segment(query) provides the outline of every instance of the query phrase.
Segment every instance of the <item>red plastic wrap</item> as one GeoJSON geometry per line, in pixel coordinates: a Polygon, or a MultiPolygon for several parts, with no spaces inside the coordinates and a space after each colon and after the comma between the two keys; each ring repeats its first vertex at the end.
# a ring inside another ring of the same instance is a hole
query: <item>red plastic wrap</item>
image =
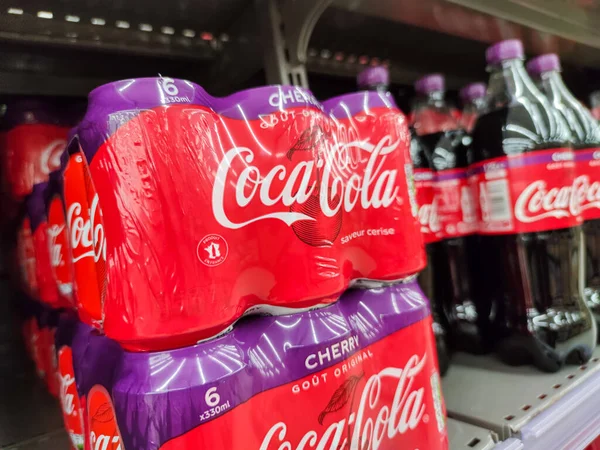
{"type": "Polygon", "coordinates": [[[240,92],[223,99],[212,98],[194,83],[163,78],[122,81],[104,86],[91,93],[89,110],[78,129],[79,146],[70,146],[71,158],[65,174],[67,213],[81,311],[109,335],[130,349],[143,350],[179,347],[219,333],[247,312],[283,313],[334,302],[346,287],[363,279],[393,281],[418,273],[425,263],[422,243],[410,198],[406,175],[409,138],[405,118],[391,105],[381,101],[382,115],[375,109],[356,116],[353,131],[364,128],[357,137],[339,128],[339,123],[326,116],[309,92],[298,88],[272,86],[240,92]],[[369,144],[361,134],[367,130],[381,137],[369,144]]]}

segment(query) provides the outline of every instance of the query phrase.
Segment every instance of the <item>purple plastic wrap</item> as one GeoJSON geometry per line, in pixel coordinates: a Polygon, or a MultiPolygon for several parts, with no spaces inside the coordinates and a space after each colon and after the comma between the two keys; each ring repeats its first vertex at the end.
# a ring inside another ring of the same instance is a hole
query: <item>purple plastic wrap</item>
{"type": "Polygon", "coordinates": [[[248,449],[302,448],[298,443],[310,441],[313,448],[333,449],[362,446],[368,441],[380,449],[410,448],[445,449],[447,445],[443,402],[441,398],[428,305],[415,281],[379,289],[347,291],[338,302],[328,307],[287,316],[245,318],[229,334],[194,346],[171,351],[144,353],[125,352],[111,340],[86,331],[72,344],[78,389],[86,411],[86,421],[92,449],[107,442],[128,450],[207,448],[248,449]],[[378,423],[375,434],[373,426],[377,417],[378,423]]]}

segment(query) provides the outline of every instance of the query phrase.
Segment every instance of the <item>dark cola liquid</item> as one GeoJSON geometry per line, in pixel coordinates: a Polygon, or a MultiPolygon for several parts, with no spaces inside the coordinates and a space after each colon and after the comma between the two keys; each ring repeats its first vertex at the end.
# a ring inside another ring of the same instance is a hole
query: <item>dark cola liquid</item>
{"type": "MultiPolygon", "coordinates": [[[[589,359],[596,339],[592,316],[583,298],[583,240],[581,226],[542,232],[499,235],[480,235],[479,249],[484,260],[480,277],[481,296],[489,303],[492,314],[492,326],[497,352],[505,362],[515,365],[531,363],[546,371],[557,371],[566,362],[581,364],[589,359]]],[[[536,103],[531,97],[528,102],[513,102],[510,106],[497,109],[479,117],[473,132],[473,152],[474,162],[527,151],[564,147],[563,135],[550,122],[549,115],[555,113],[538,104],[533,115],[522,105],[536,103]],[[540,130],[549,130],[543,140],[539,135],[540,130]],[[536,142],[528,141],[528,136],[538,136],[536,142]]]]}
{"type": "MultiPolygon", "coordinates": [[[[588,220],[583,223],[582,228],[584,236],[585,248],[585,281],[584,296],[587,304],[595,317],[597,323],[600,327],[600,219],[588,220]]],[[[600,147],[600,141],[596,143],[582,142],[575,146],[575,151],[587,149],[591,147],[600,147]]]]}
{"type": "MultiPolygon", "coordinates": [[[[567,124],[571,132],[571,141],[575,151],[596,150],[600,148],[600,126],[592,115],[571,93],[563,81],[559,71],[547,73],[540,84],[542,88],[567,124]]],[[[584,295],[587,303],[599,324],[600,322],[600,219],[585,220],[582,227],[585,238],[585,284],[584,295]]],[[[590,182],[600,181],[592,179],[590,182]]]]}
{"type": "MultiPolygon", "coordinates": [[[[600,325],[600,220],[592,220],[584,222],[582,226],[585,238],[586,250],[585,259],[586,263],[585,267],[586,273],[585,288],[584,292],[586,301],[589,307],[594,315],[599,327],[600,325]]],[[[600,334],[598,338],[600,341],[600,334]]]]}
{"type": "MultiPolygon", "coordinates": [[[[489,303],[480,301],[478,281],[480,265],[478,247],[478,236],[472,234],[467,236],[448,238],[434,244],[435,248],[431,253],[431,264],[435,273],[435,297],[442,307],[449,326],[449,343],[452,349],[478,354],[488,353],[491,348],[491,337],[488,333],[489,328],[489,303]]],[[[418,138],[433,169],[437,172],[450,169],[467,168],[469,163],[468,155],[470,138],[462,129],[419,136],[418,138]]]]}
{"type": "Polygon", "coordinates": [[[449,325],[441,304],[436,297],[435,287],[435,265],[431,263],[435,258],[435,253],[438,248],[437,243],[426,245],[426,249],[428,264],[420,273],[418,277],[418,282],[425,295],[430,301],[434,335],[436,343],[438,358],[439,369],[442,376],[447,372],[450,364],[450,358],[448,340],[448,331],[449,325]]]}
{"type": "MultiPolygon", "coordinates": [[[[426,297],[430,301],[433,324],[433,329],[436,343],[440,373],[443,376],[449,368],[450,358],[448,344],[448,329],[449,325],[444,312],[441,302],[437,299],[436,286],[436,279],[435,264],[432,262],[437,259],[436,254],[439,250],[439,243],[429,243],[425,246],[427,257],[427,266],[418,274],[418,282],[426,297]]],[[[411,133],[411,156],[414,167],[418,169],[431,169],[430,163],[423,146],[414,133],[411,133]]]]}

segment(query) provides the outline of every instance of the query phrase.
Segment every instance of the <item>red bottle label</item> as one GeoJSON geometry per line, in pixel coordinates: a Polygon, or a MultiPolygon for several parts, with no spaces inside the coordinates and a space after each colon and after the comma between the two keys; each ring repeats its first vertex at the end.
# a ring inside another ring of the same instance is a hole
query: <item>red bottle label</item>
{"type": "Polygon", "coordinates": [[[579,199],[576,190],[574,153],[571,149],[560,148],[491,159],[475,164],[471,169],[471,181],[475,189],[475,195],[480,205],[480,220],[479,233],[484,234],[508,234],[534,232],[571,227],[581,224],[579,199]]]}
{"type": "Polygon", "coordinates": [[[11,195],[15,197],[23,197],[31,193],[34,185],[48,180],[49,173],[60,168],[60,157],[65,148],[68,128],[45,124],[27,124],[17,126],[8,131],[5,136],[6,150],[6,178],[8,182],[11,195]]]}
{"type": "Polygon", "coordinates": [[[53,307],[59,307],[58,289],[53,275],[53,271],[51,266],[48,242],[47,223],[45,220],[40,222],[33,235],[33,241],[35,250],[36,266],[36,272],[39,294],[39,299],[43,302],[53,307]]]}
{"type": "Polygon", "coordinates": [[[113,405],[108,392],[102,386],[94,386],[90,391],[87,397],[88,406],[87,408],[88,416],[87,416],[89,435],[89,448],[92,450],[125,450],[121,444],[121,437],[115,416],[113,405]]]}
{"type": "Polygon", "coordinates": [[[68,231],[65,217],[63,200],[59,195],[55,195],[51,200],[48,211],[48,225],[47,230],[50,261],[54,277],[60,296],[70,304],[73,304],[73,271],[69,244],[68,239],[68,231]]]}
{"type": "Polygon", "coordinates": [[[414,449],[442,450],[448,448],[445,413],[436,361],[430,318],[399,331],[365,348],[344,361],[312,375],[262,393],[232,409],[226,402],[200,406],[202,417],[207,417],[207,422],[162,445],[163,450],[196,448],[240,450],[317,449],[330,450],[353,449],[377,449],[381,450],[414,449]]]}
{"type": "Polygon", "coordinates": [[[437,202],[434,194],[435,176],[435,172],[429,169],[414,169],[414,176],[416,192],[416,196],[418,207],[418,217],[423,238],[426,244],[439,241],[441,236],[441,225],[439,219],[437,202]]]}
{"type": "Polygon", "coordinates": [[[63,346],[58,353],[58,362],[59,396],[62,409],[65,428],[69,435],[73,449],[83,449],[84,441],[83,420],[81,408],[74,375],[72,351],[70,347],[63,346]]]}
{"type": "Polygon", "coordinates": [[[104,238],[104,231],[99,200],[89,176],[89,169],[81,152],[77,152],[70,157],[64,176],[65,201],[67,213],[67,219],[69,237],[68,244],[71,250],[77,301],[81,319],[90,324],[98,325],[102,319],[102,299],[105,277],[106,244],[104,238]]]}
{"type": "Polygon", "coordinates": [[[455,238],[471,234],[477,231],[477,210],[473,195],[471,184],[469,182],[466,169],[450,169],[436,172],[436,180],[434,186],[434,197],[436,200],[440,225],[440,229],[439,233],[441,238],[455,238]]]}
{"type": "Polygon", "coordinates": [[[575,151],[576,170],[577,178],[575,184],[577,194],[580,201],[581,215],[584,220],[594,220],[600,218],[600,148],[592,148],[590,149],[584,149],[575,151]]]}
{"type": "Polygon", "coordinates": [[[27,292],[35,298],[38,296],[38,287],[36,271],[36,264],[35,251],[32,232],[29,218],[25,218],[23,221],[17,237],[18,241],[18,256],[22,281],[27,292]]]}

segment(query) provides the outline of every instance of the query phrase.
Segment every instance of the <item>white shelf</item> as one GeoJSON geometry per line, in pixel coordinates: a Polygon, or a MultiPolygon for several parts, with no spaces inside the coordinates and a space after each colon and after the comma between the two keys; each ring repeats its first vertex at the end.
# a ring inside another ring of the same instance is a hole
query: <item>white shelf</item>
{"type": "Polygon", "coordinates": [[[515,438],[511,438],[509,439],[504,441],[500,443],[494,447],[494,450],[521,450],[525,448],[523,443],[519,440],[515,438]]]}
{"type": "Polygon", "coordinates": [[[590,362],[581,366],[568,366],[554,374],[543,373],[530,366],[512,367],[505,365],[492,356],[481,357],[464,354],[455,355],[450,369],[443,381],[443,389],[449,416],[491,431],[503,440],[515,437],[521,441],[527,450],[582,449],[600,433],[600,349],[597,348],[590,362]]]}
{"type": "Polygon", "coordinates": [[[452,419],[448,419],[447,422],[448,432],[450,444],[450,450],[490,450],[495,448],[495,440],[492,432],[488,430],[469,424],[452,419]]]}

